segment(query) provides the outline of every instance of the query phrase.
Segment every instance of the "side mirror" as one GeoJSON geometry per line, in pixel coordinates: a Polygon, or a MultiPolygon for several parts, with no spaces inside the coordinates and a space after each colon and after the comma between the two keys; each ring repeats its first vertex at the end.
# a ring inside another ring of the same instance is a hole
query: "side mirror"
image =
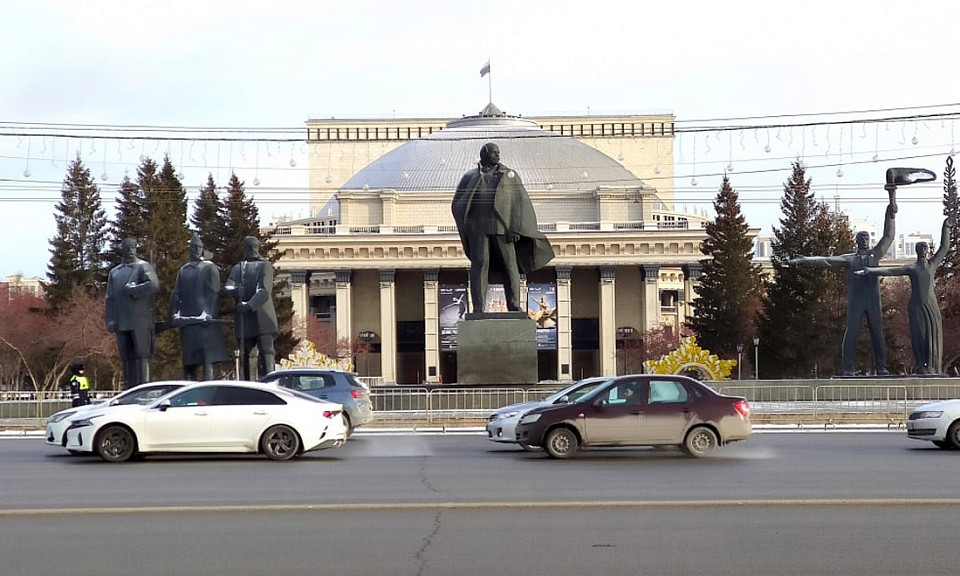
{"type": "Polygon", "coordinates": [[[166,399],[159,404],[158,408],[161,412],[165,412],[171,405],[170,399],[166,399]]]}
{"type": "Polygon", "coordinates": [[[569,403],[569,395],[565,395],[561,397],[555,402],[558,404],[565,404],[569,403]]]}

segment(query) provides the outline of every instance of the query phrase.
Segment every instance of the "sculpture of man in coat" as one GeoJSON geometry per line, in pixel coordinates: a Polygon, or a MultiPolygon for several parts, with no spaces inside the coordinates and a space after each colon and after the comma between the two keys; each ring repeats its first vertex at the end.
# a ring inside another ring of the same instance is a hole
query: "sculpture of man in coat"
{"type": "Polygon", "coordinates": [[[214,363],[224,362],[229,359],[217,316],[220,302],[220,279],[218,266],[203,258],[203,244],[201,238],[194,232],[189,243],[189,261],[180,268],[170,296],[169,313],[169,322],[179,327],[182,350],[182,357],[184,377],[189,380],[195,380],[197,368],[202,367],[202,379],[206,381],[214,378],[214,363]]]}
{"type": "Polygon", "coordinates": [[[105,317],[107,331],[115,333],[123,367],[124,390],[149,381],[150,375],[150,363],[155,351],[155,296],[161,287],[153,265],[137,257],[137,242],[131,238],[124,238],[120,245],[121,263],[110,270],[107,283],[105,317]]]}
{"type": "Polygon", "coordinates": [[[278,322],[271,295],[274,278],[272,263],[259,254],[260,242],[256,237],[248,236],[244,239],[245,259],[234,266],[225,285],[227,292],[232,295],[237,303],[235,331],[240,350],[241,375],[244,380],[258,380],[258,356],[259,354],[259,367],[265,374],[273,370],[275,366],[274,340],[278,332],[278,322]],[[251,354],[255,348],[257,353],[251,354]]]}
{"type": "Polygon", "coordinates": [[[520,296],[520,273],[528,274],[546,265],[555,255],[547,238],[538,230],[534,208],[518,174],[500,163],[500,151],[497,144],[489,142],[481,146],[479,166],[463,175],[457,187],[452,203],[452,210],[465,253],[471,263],[469,275],[472,309],[475,313],[484,311],[488,282],[488,276],[491,266],[503,274],[507,309],[511,311],[523,311],[520,296]]]}

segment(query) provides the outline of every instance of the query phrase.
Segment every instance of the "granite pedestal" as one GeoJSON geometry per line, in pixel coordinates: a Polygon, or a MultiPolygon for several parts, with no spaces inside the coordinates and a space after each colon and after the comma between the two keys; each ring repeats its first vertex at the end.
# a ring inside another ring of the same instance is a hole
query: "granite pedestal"
{"type": "Polygon", "coordinates": [[[464,319],[458,323],[457,343],[458,384],[535,384],[538,380],[538,367],[536,333],[536,324],[522,312],[507,313],[468,313],[464,319]]]}

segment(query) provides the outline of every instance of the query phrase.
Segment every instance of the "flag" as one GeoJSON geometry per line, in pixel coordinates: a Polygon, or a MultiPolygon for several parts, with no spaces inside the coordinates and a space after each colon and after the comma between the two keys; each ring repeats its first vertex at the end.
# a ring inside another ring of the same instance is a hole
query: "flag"
{"type": "Polygon", "coordinates": [[[488,60],[483,66],[480,70],[480,74],[481,78],[485,76],[490,73],[490,61],[488,58],[488,60]]]}

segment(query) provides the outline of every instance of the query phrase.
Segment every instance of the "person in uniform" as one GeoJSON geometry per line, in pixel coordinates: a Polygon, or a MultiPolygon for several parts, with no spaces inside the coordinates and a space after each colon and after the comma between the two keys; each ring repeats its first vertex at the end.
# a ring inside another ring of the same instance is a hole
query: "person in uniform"
{"type": "Polygon", "coordinates": [[[219,270],[215,264],[203,258],[203,242],[195,232],[189,243],[189,261],[180,268],[170,296],[168,323],[179,327],[182,350],[183,373],[186,379],[195,381],[198,368],[202,368],[202,380],[214,379],[214,365],[229,359],[220,325],[216,317],[219,311],[220,295],[220,281],[219,270]]]}
{"type": "Polygon", "coordinates": [[[90,403],[89,392],[90,386],[88,378],[85,375],[84,365],[79,363],[71,366],[71,375],[68,382],[73,407],[86,405],[90,403]]]}
{"type": "Polygon", "coordinates": [[[274,341],[278,332],[278,322],[271,295],[274,277],[272,263],[259,254],[260,242],[256,237],[248,236],[244,239],[245,259],[234,266],[225,285],[225,289],[237,302],[235,331],[240,354],[242,379],[255,381],[258,377],[258,368],[265,374],[273,370],[275,365],[274,341]]]}

